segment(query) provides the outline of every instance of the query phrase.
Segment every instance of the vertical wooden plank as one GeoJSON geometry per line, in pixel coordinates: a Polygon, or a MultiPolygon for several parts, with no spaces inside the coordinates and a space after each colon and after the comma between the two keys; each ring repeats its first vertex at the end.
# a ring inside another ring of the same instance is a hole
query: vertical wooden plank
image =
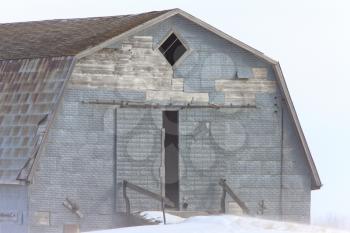
{"type": "Polygon", "coordinates": [[[231,197],[234,201],[238,204],[245,214],[249,214],[249,210],[245,204],[232,190],[226,183],[226,180],[220,178],[219,185],[223,187],[223,188],[231,197]]]}
{"type": "Polygon", "coordinates": [[[129,216],[130,214],[130,201],[128,197],[127,196],[126,187],[127,189],[127,181],[124,180],[123,183],[123,196],[125,201],[126,207],[126,215],[129,216]]]}
{"type": "Polygon", "coordinates": [[[166,129],[162,128],[161,133],[161,158],[160,175],[160,179],[161,197],[162,197],[161,202],[161,206],[163,214],[163,220],[164,224],[166,224],[166,220],[164,203],[165,191],[165,153],[165,130],[166,129]]]}
{"type": "Polygon", "coordinates": [[[226,211],[226,206],[225,208],[226,200],[226,192],[224,188],[223,188],[222,192],[221,201],[221,213],[225,213],[226,211]]]}

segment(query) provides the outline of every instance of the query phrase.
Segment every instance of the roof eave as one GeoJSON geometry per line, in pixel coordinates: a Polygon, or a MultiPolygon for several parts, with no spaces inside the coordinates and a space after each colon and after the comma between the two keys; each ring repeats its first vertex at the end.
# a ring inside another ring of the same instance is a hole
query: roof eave
{"type": "Polygon", "coordinates": [[[304,134],[293,103],[283,74],[280,64],[277,61],[277,63],[273,65],[275,72],[277,76],[277,81],[281,89],[283,96],[284,97],[290,114],[291,114],[294,125],[299,137],[300,142],[304,151],[312,176],[312,180],[311,189],[313,190],[320,189],[322,185],[319,175],[308,145],[304,134]]]}

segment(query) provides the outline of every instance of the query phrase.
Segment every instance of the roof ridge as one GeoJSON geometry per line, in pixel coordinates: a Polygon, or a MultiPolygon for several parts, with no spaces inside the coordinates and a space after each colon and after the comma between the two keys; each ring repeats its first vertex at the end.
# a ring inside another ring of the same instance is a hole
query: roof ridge
{"type": "Polygon", "coordinates": [[[52,19],[36,20],[22,21],[14,22],[0,23],[0,27],[3,26],[8,25],[25,24],[35,23],[48,22],[70,22],[84,20],[92,20],[112,18],[121,18],[131,16],[135,16],[147,14],[158,13],[165,13],[176,9],[178,8],[172,8],[174,9],[170,9],[155,11],[150,11],[146,12],[129,14],[120,15],[116,15],[96,16],[81,17],[75,18],[62,18],[52,19]]]}

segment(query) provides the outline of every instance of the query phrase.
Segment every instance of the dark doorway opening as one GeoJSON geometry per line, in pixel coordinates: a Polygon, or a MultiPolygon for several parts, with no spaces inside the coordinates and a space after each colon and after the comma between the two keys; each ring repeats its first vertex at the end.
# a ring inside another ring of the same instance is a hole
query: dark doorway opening
{"type": "Polygon", "coordinates": [[[165,142],[164,140],[165,154],[165,196],[175,203],[177,209],[178,208],[179,202],[179,168],[179,138],[178,134],[179,130],[178,123],[178,111],[163,111],[163,127],[165,130],[165,142]]]}

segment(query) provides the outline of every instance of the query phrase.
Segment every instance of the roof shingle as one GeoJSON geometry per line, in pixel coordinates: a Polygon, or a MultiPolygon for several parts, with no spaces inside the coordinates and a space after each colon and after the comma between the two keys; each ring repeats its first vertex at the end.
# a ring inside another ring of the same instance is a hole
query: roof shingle
{"type": "Polygon", "coordinates": [[[60,94],[63,90],[65,81],[69,75],[69,70],[73,61],[73,57],[58,57],[54,58],[47,58],[0,61],[0,183],[17,183],[16,178],[26,179],[26,172],[20,172],[27,165],[31,167],[32,160],[41,144],[44,134],[48,128],[48,122],[57,106],[60,94]],[[19,177],[20,173],[22,177],[19,177]]]}
{"type": "Polygon", "coordinates": [[[38,21],[18,23],[0,24],[0,60],[48,57],[67,56],[71,56],[91,47],[99,44],[109,39],[119,35],[139,25],[170,11],[169,9],[164,11],[156,11],[133,15],[87,18],[77,19],[55,20],[38,21]]]}

